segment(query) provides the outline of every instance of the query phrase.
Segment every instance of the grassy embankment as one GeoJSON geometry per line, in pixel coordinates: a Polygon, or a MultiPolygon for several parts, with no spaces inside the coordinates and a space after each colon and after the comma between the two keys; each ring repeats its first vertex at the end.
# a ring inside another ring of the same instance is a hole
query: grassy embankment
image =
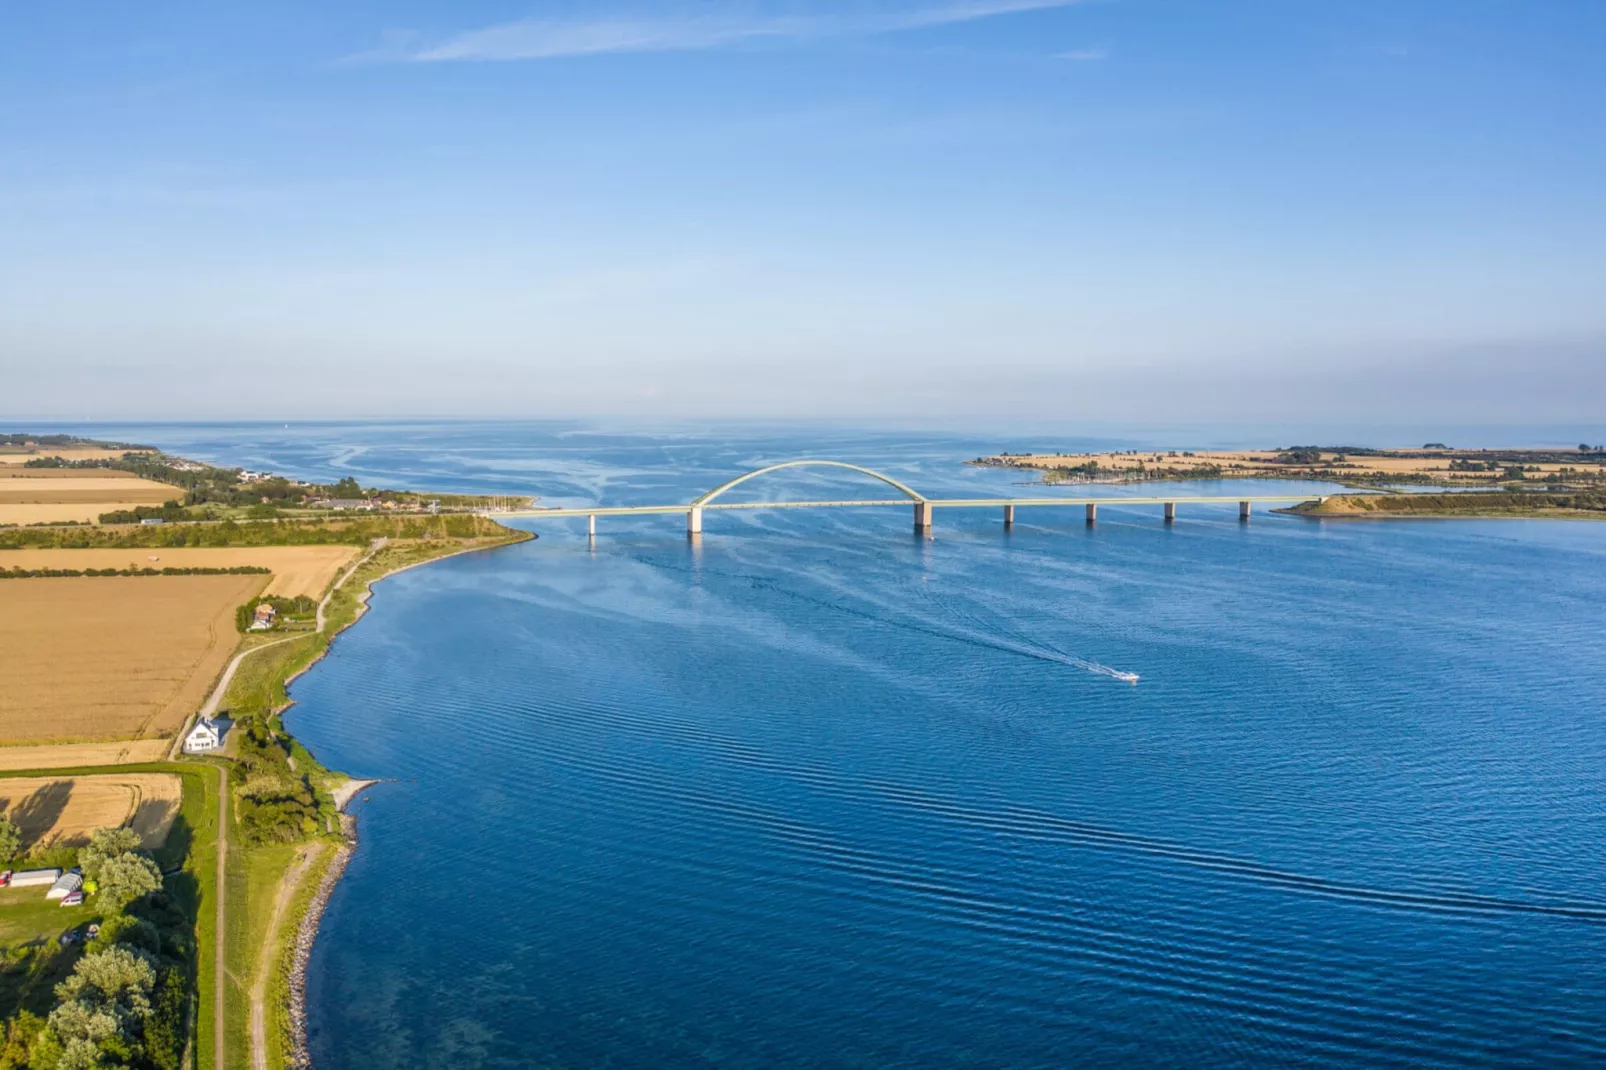
{"type": "Polygon", "coordinates": [[[1391,519],[1441,519],[1445,517],[1550,517],[1554,519],[1586,519],[1590,521],[1606,521],[1606,493],[1545,493],[1527,492],[1469,492],[1450,495],[1333,495],[1326,501],[1309,501],[1277,512],[1326,519],[1346,519],[1384,521],[1391,519]]]}
{"type": "Polygon", "coordinates": [[[1567,518],[1606,520],[1606,493],[1489,492],[1464,492],[1447,494],[1334,495],[1324,501],[1305,503],[1278,511],[1307,517],[1342,519],[1452,518],[1567,518]]]}
{"type": "MultiPolygon", "coordinates": [[[[278,644],[242,662],[221,704],[236,718],[233,814],[228,872],[229,931],[226,944],[228,964],[225,1017],[227,1068],[251,1066],[251,992],[259,985],[265,993],[263,1043],[268,1066],[282,1065],[292,1043],[288,1016],[289,970],[299,925],[341,838],[329,792],[346,778],[325,768],[281,726],[280,715],[289,702],[286,685],[324,654],[334,636],[361,616],[370,584],[394,572],[453,554],[523,541],[530,536],[492,524],[496,532],[458,538],[440,537],[387,543],[366,560],[329,598],[324,630],[278,644]],[[274,911],[285,880],[294,870],[296,881],[282,909],[274,911]],[[305,866],[295,864],[307,848],[317,853],[305,866]]],[[[202,1067],[211,1065],[211,1048],[201,1045],[202,1067]]],[[[263,645],[273,639],[248,636],[247,645],[263,645]]]]}

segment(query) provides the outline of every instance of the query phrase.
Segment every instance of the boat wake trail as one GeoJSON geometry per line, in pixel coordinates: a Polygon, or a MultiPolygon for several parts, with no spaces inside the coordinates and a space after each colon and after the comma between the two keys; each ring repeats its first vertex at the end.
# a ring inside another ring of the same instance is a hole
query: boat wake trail
{"type": "MultiPolygon", "coordinates": [[[[1134,684],[1140,679],[1138,674],[1117,669],[1025,638],[961,613],[938,610],[950,621],[939,623],[888,613],[877,613],[823,597],[812,596],[784,586],[772,580],[745,573],[704,569],[702,575],[742,581],[751,588],[824,609],[925,636],[1074,668],[1090,673],[1134,684]]],[[[657,559],[627,553],[630,558],[650,567],[668,571],[689,572],[687,568],[657,559]]]]}
{"type": "Polygon", "coordinates": [[[1141,677],[1136,673],[1120,670],[1089,659],[1082,658],[1052,645],[1032,638],[1001,622],[984,620],[974,613],[965,611],[948,600],[940,600],[927,593],[924,600],[937,612],[949,618],[963,634],[949,636],[1018,655],[1066,665],[1135,685],[1141,677]]]}

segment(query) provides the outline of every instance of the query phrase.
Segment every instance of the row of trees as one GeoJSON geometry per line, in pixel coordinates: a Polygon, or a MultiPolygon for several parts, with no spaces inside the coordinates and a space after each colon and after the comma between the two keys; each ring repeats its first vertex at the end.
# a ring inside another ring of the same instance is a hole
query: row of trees
{"type": "Polygon", "coordinates": [[[9,569],[0,566],[0,579],[15,578],[126,577],[135,576],[220,575],[265,574],[271,572],[268,568],[255,566],[211,567],[166,567],[159,569],[151,568],[57,569],[51,568],[29,569],[20,567],[9,569]]]}
{"type": "Polygon", "coordinates": [[[15,527],[0,529],[0,550],[15,548],[110,548],[125,549],[289,545],[366,545],[379,536],[395,539],[466,538],[508,535],[508,530],[492,520],[471,514],[412,515],[371,515],[252,521],[225,520],[213,523],[111,528],[88,526],[15,527]]]}

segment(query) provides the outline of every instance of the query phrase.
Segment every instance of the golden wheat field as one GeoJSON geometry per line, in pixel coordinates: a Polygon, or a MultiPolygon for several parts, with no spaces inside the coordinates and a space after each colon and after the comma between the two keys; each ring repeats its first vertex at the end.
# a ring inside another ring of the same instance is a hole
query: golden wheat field
{"type": "Polygon", "coordinates": [[[199,705],[240,639],[234,623],[235,607],[259,594],[269,577],[257,575],[8,579],[0,582],[0,744],[42,744],[170,737],[199,705]]]}
{"type": "Polygon", "coordinates": [[[122,458],[126,452],[146,453],[148,451],[134,451],[114,450],[90,447],[64,448],[41,447],[35,448],[8,447],[0,450],[0,465],[23,465],[28,461],[46,457],[54,457],[70,461],[97,460],[112,460],[122,458]]]}
{"type": "Polygon", "coordinates": [[[142,479],[129,473],[100,469],[28,469],[15,464],[0,463],[0,524],[94,523],[102,513],[160,504],[184,496],[181,488],[142,479]]]}
{"type": "Polygon", "coordinates": [[[0,568],[46,569],[173,568],[258,566],[270,569],[273,574],[264,594],[288,597],[305,596],[319,598],[338,573],[359,554],[358,548],[346,546],[273,546],[236,548],[69,549],[25,549],[0,551],[0,568]]]}
{"type": "Polygon", "coordinates": [[[184,497],[183,489],[139,478],[49,477],[0,478],[0,503],[38,504],[100,502],[111,500],[141,502],[147,504],[156,504],[184,497]]]}
{"type": "Polygon", "coordinates": [[[109,742],[10,746],[0,746],[0,771],[33,770],[135,764],[165,760],[175,744],[171,740],[151,739],[109,742]]]}
{"type": "Polygon", "coordinates": [[[90,524],[97,523],[100,515],[109,512],[134,509],[138,506],[152,504],[147,502],[104,501],[92,503],[66,504],[0,504],[0,524],[22,525],[41,524],[63,524],[71,522],[90,524]]]}
{"type": "Polygon", "coordinates": [[[25,846],[47,846],[60,843],[74,844],[86,842],[95,829],[129,825],[141,836],[142,845],[149,850],[160,846],[180,808],[182,789],[180,777],[174,774],[140,773],[61,777],[0,778],[0,809],[19,827],[25,846]]]}

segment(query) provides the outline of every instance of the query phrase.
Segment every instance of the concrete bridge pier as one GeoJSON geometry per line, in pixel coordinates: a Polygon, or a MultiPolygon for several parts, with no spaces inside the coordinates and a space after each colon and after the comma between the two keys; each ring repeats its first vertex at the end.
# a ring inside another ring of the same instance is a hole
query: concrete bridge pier
{"type": "Polygon", "coordinates": [[[593,514],[588,516],[588,537],[592,539],[596,538],[596,516],[593,514]]]}
{"type": "Polygon", "coordinates": [[[1251,513],[1252,502],[1247,500],[1239,502],[1239,517],[1241,521],[1246,521],[1250,519],[1251,513]]]}
{"type": "Polygon", "coordinates": [[[1088,503],[1085,508],[1086,522],[1089,526],[1095,524],[1097,519],[1097,504],[1093,503],[1088,503]]]}
{"type": "Polygon", "coordinates": [[[930,502],[922,500],[915,502],[913,507],[914,515],[914,529],[916,534],[928,534],[932,527],[932,514],[933,510],[930,502]]]}
{"type": "Polygon", "coordinates": [[[1164,521],[1169,524],[1174,522],[1176,517],[1176,502],[1166,502],[1164,505],[1164,521]]]}
{"type": "Polygon", "coordinates": [[[687,513],[687,533],[690,538],[702,535],[702,515],[703,511],[701,507],[691,507],[687,513]]]}
{"type": "Polygon", "coordinates": [[[1015,521],[1015,506],[1006,504],[1003,508],[1003,522],[1006,529],[1012,528],[1015,521]]]}

